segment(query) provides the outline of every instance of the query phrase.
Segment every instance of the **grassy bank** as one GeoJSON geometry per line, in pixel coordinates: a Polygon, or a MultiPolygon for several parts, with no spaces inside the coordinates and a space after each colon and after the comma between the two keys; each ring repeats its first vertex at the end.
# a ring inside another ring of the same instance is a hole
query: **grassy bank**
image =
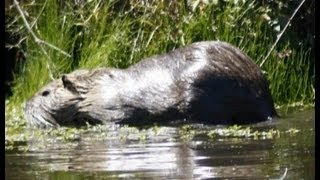
{"type": "MultiPolygon", "coordinates": [[[[217,40],[226,41],[240,48],[250,56],[259,64],[266,55],[275,41],[278,31],[275,31],[268,14],[270,10],[266,6],[258,5],[251,1],[213,1],[209,4],[201,3],[183,3],[186,1],[155,1],[151,3],[133,0],[126,4],[120,1],[85,1],[81,4],[75,4],[70,1],[47,0],[42,2],[38,1],[28,4],[19,4],[23,11],[27,13],[26,18],[36,36],[40,39],[57,47],[71,56],[69,57],[45,44],[35,41],[18,12],[11,10],[15,15],[11,17],[6,30],[19,35],[23,41],[26,60],[20,71],[15,77],[15,82],[12,88],[14,95],[6,100],[6,126],[23,126],[24,122],[21,113],[21,104],[35,93],[41,87],[50,81],[50,73],[55,78],[62,74],[81,68],[91,68],[107,66],[123,68],[135,63],[145,57],[166,52],[193,42],[204,40],[217,40]]],[[[289,39],[279,43],[262,68],[267,73],[273,98],[277,105],[299,104],[303,105],[314,104],[314,71],[309,63],[312,56],[309,50],[303,47],[292,47],[289,39]]]]}

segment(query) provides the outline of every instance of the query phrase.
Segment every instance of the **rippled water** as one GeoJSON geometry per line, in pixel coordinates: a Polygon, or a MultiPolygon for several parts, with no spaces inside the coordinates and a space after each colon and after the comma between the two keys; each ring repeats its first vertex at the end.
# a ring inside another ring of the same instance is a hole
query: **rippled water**
{"type": "MultiPolygon", "coordinates": [[[[48,143],[42,145],[46,148],[38,148],[42,142],[37,140],[26,142],[21,142],[21,145],[28,145],[30,149],[26,152],[16,150],[6,151],[5,158],[5,179],[108,179],[112,178],[117,179],[223,179],[277,179],[283,176],[287,179],[314,179],[315,172],[314,163],[314,124],[315,118],[313,109],[279,119],[275,124],[258,126],[259,130],[274,128],[284,132],[292,128],[301,130],[297,134],[284,133],[278,138],[234,138],[223,137],[211,138],[207,136],[197,135],[190,139],[182,137],[178,127],[160,127],[156,132],[148,130],[132,131],[117,127],[110,127],[103,138],[99,138],[89,133],[83,134],[71,143],[53,139],[48,143]]],[[[195,130],[213,129],[218,127],[200,126],[195,130]]]]}

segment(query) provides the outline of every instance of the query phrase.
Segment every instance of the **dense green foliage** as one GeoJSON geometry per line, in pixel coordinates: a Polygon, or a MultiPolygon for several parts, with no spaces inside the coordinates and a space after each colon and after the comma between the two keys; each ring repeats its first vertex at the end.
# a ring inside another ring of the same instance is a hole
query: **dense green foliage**
{"type": "MultiPolygon", "coordinates": [[[[54,45],[71,55],[71,58],[42,43],[37,43],[31,35],[14,5],[6,13],[6,31],[21,38],[20,44],[24,44],[23,48],[26,60],[15,77],[14,85],[12,87],[13,95],[7,99],[6,112],[11,112],[13,107],[20,107],[21,103],[32,96],[36,91],[50,80],[50,71],[55,79],[62,74],[81,68],[92,68],[106,66],[124,68],[146,57],[166,52],[193,42],[205,40],[218,40],[230,42],[241,49],[255,60],[259,64],[267,54],[276,39],[279,30],[274,21],[278,11],[273,11],[268,3],[264,3],[253,1],[220,0],[206,1],[182,1],[177,0],[169,1],[162,0],[156,1],[140,1],[136,0],[124,1],[100,1],[96,0],[82,1],[78,5],[71,1],[46,0],[20,4],[33,31],[39,39],[54,45]],[[47,55],[40,49],[42,45],[47,55]]],[[[295,103],[309,104],[314,102],[314,70],[311,49],[302,45],[298,46],[291,44],[296,41],[294,34],[291,39],[287,37],[278,44],[265,63],[262,68],[267,73],[273,97],[277,105],[286,105],[295,103]]]]}

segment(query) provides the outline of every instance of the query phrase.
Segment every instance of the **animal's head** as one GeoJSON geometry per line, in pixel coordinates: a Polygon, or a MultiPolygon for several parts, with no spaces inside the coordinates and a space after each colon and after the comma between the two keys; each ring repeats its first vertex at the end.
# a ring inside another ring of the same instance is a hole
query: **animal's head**
{"type": "Polygon", "coordinates": [[[79,107],[78,104],[85,99],[85,95],[88,89],[86,81],[79,81],[78,78],[78,73],[73,73],[68,75],[64,75],[60,78],[53,81],[45,86],[30,99],[25,103],[23,108],[26,119],[28,123],[33,126],[43,127],[47,127],[58,126],[61,124],[67,124],[72,121],[77,117],[77,112],[79,107]]]}

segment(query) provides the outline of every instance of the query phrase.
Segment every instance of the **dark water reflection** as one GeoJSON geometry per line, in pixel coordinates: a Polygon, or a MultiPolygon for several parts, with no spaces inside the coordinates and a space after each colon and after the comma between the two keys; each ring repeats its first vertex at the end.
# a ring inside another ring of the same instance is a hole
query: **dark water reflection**
{"type": "MultiPolygon", "coordinates": [[[[28,142],[31,149],[26,152],[14,151],[6,151],[5,160],[5,174],[6,179],[108,179],[112,178],[117,179],[225,179],[276,179],[282,176],[287,168],[285,179],[314,179],[314,110],[309,110],[278,120],[273,128],[285,131],[291,128],[301,129],[299,133],[292,135],[285,133],[278,138],[267,139],[239,138],[209,138],[205,136],[196,136],[191,139],[182,139],[178,128],[161,127],[157,134],[147,135],[145,139],[137,138],[142,133],[127,132],[127,139],[123,137],[118,128],[110,129],[108,138],[94,138],[91,133],[82,135],[77,141],[67,146],[65,141],[52,141],[52,144],[46,144],[46,148],[40,149],[32,149],[40,141],[28,142]]],[[[264,125],[258,128],[271,128],[270,125],[264,125]]],[[[216,127],[205,127],[210,129],[216,127]]]]}

